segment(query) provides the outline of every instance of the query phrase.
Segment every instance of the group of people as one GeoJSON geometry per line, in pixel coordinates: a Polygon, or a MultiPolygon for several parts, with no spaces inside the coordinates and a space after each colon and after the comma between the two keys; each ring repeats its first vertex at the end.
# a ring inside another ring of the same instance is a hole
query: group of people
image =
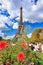
{"type": "Polygon", "coordinates": [[[40,41],[39,43],[30,43],[29,46],[31,49],[32,50],[37,51],[35,50],[42,52],[43,54],[43,45],[40,41]]]}

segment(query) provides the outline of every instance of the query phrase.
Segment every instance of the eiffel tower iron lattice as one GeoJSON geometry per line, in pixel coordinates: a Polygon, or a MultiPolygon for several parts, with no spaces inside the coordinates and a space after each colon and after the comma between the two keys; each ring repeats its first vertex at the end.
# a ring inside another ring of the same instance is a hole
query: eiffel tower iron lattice
{"type": "Polygon", "coordinates": [[[20,20],[17,33],[16,34],[14,38],[18,38],[23,34],[24,30],[23,22],[22,13],[22,6],[20,9],[20,20]]]}

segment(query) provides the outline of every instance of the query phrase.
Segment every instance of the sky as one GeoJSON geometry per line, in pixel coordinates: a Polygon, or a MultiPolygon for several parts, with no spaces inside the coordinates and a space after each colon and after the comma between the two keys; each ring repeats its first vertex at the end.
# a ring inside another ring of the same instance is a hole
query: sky
{"type": "Polygon", "coordinates": [[[35,28],[43,28],[43,0],[0,0],[0,36],[4,37],[4,34],[6,34],[7,35],[7,37],[11,37],[14,36],[16,33],[18,28],[18,25],[20,21],[20,8],[22,6],[23,7],[23,11],[22,12],[23,12],[22,14],[23,14],[23,24],[25,29],[26,29],[26,33],[28,35],[29,38],[31,36],[32,33],[35,28]],[[26,28],[28,28],[27,30],[26,28]],[[30,29],[29,29],[30,28],[30,29]]]}

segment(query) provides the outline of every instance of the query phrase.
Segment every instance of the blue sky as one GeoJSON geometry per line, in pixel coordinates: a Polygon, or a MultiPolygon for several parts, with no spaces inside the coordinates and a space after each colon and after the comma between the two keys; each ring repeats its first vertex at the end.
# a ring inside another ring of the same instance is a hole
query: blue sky
{"type": "Polygon", "coordinates": [[[6,36],[14,36],[16,34],[18,27],[18,26],[20,19],[20,8],[22,4],[23,10],[23,22],[24,28],[28,27],[29,26],[30,28],[29,30],[29,27],[27,31],[26,29],[27,36],[28,35],[30,34],[31,36],[32,31],[36,28],[43,28],[43,8],[42,10],[43,6],[43,0],[0,0],[0,36],[2,36],[3,38],[4,34],[4,33],[8,35],[6,36]]]}

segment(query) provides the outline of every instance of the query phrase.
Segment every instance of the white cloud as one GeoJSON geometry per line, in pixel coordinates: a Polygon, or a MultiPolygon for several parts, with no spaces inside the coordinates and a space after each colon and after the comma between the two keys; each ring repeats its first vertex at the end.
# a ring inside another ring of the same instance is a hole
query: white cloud
{"type": "Polygon", "coordinates": [[[18,23],[14,23],[13,25],[13,29],[17,29],[18,27],[18,23]]]}
{"type": "Polygon", "coordinates": [[[14,23],[10,21],[10,18],[2,15],[0,15],[0,30],[2,28],[3,29],[8,27],[4,24],[6,23],[10,26],[14,25],[12,24],[14,23]]]}
{"type": "Polygon", "coordinates": [[[32,11],[36,11],[37,10],[37,6],[36,5],[32,5],[32,11]]]}
{"type": "Polygon", "coordinates": [[[2,0],[0,1],[2,4],[2,8],[6,8],[5,9],[7,8],[8,12],[10,10],[11,6],[11,2],[8,0],[4,0],[6,1],[2,0]]]}
{"type": "Polygon", "coordinates": [[[0,36],[3,36],[5,34],[1,32],[2,31],[0,29],[0,36]]]}
{"type": "Polygon", "coordinates": [[[43,8],[43,0],[38,0],[37,5],[32,4],[31,1],[32,0],[23,0],[23,1],[21,4],[21,1],[19,0],[20,1],[16,0],[4,0],[6,1],[2,0],[0,1],[3,3],[2,8],[6,8],[10,14],[10,18],[13,18],[15,16],[19,16],[19,11],[20,13],[19,9],[21,5],[22,4],[23,8],[23,19],[24,17],[23,22],[24,20],[25,19],[31,21],[31,22],[42,21],[42,16],[39,20],[39,18],[38,14],[39,16],[42,12],[43,14],[43,9],[40,8],[43,8]]]}
{"type": "Polygon", "coordinates": [[[26,11],[24,14],[25,17],[29,19],[28,20],[32,22],[32,23],[39,22],[43,21],[43,20],[42,16],[39,17],[40,14],[43,13],[43,8],[42,10],[43,6],[43,3],[42,5],[43,1],[43,0],[38,0],[37,5],[32,4],[32,5],[28,5],[27,7],[29,6],[30,8],[31,9],[27,8],[29,9],[26,8],[25,12],[26,11]],[[25,13],[26,13],[26,14],[25,15],[25,13]]]}
{"type": "Polygon", "coordinates": [[[33,33],[29,33],[27,36],[29,37],[27,38],[31,38],[32,34],[33,33]]]}
{"type": "Polygon", "coordinates": [[[7,19],[8,18],[2,15],[0,15],[0,28],[5,28],[5,24],[4,24],[7,19]]]}
{"type": "Polygon", "coordinates": [[[0,15],[0,21],[2,21],[2,22],[7,20],[8,18],[6,16],[0,15]]]}
{"type": "Polygon", "coordinates": [[[43,5],[43,0],[40,0],[40,4],[43,5]]]}
{"type": "Polygon", "coordinates": [[[43,13],[39,14],[39,17],[42,18],[43,18],[43,13]]]}

